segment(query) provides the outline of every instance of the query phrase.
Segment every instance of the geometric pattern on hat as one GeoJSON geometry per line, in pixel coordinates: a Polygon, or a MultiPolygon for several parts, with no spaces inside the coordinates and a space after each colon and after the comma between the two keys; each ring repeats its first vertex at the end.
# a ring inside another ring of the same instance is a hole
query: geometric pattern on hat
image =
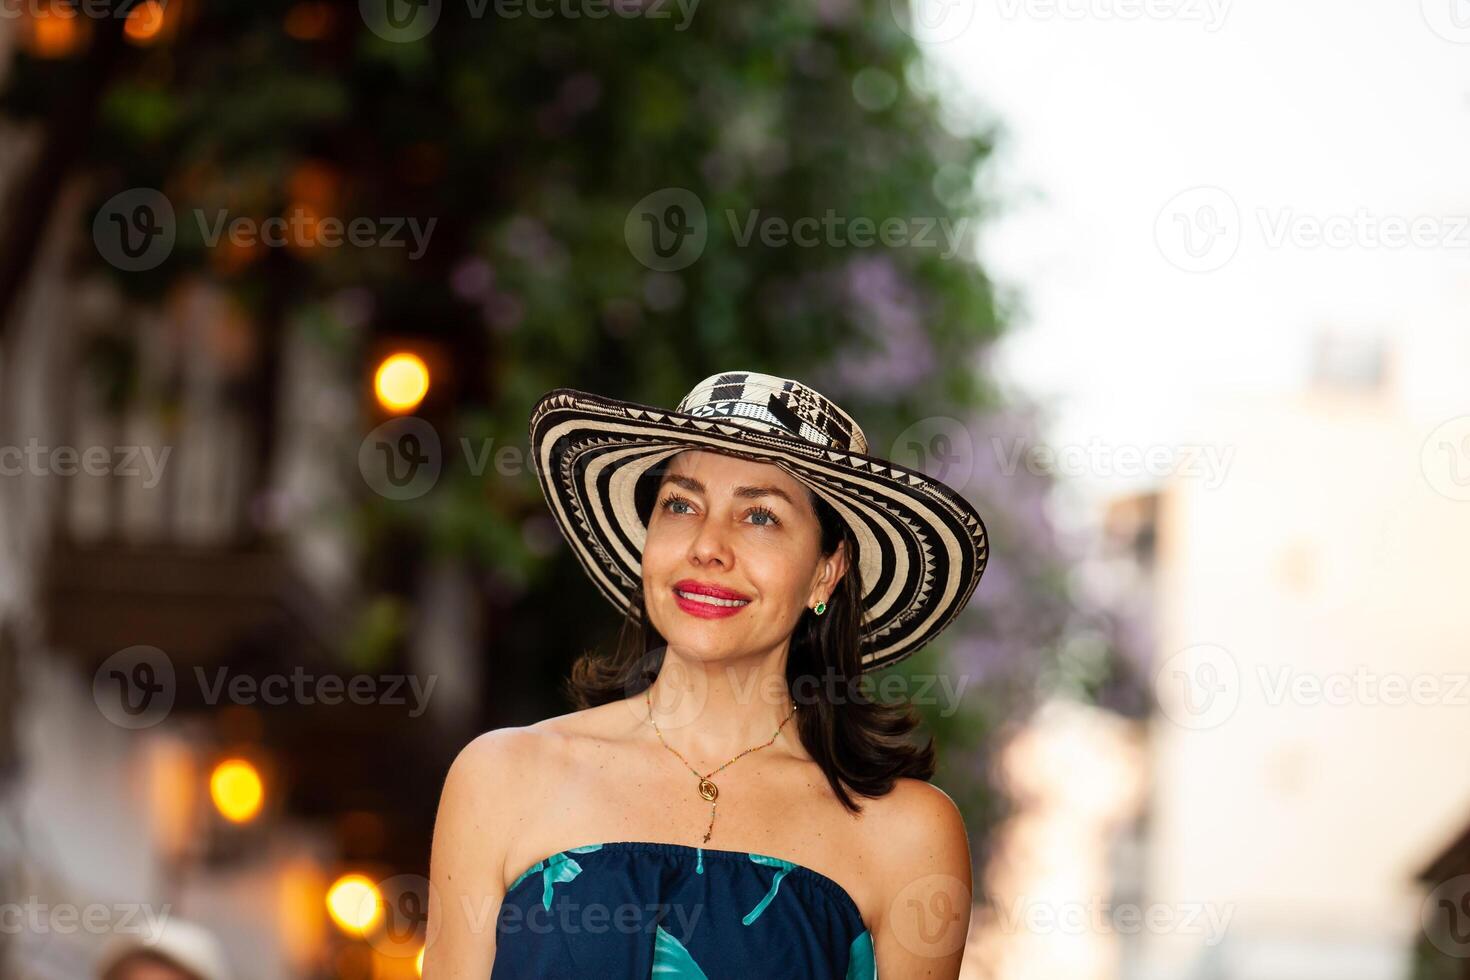
{"type": "Polygon", "coordinates": [[[829,503],[853,532],[862,589],[861,663],[864,671],[891,665],[929,642],[958,617],[975,590],[988,559],[988,534],[974,506],[954,489],[927,474],[867,454],[868,440],[855,420],[832,401],[802,382],[749,371],[726,371],[699,382],[672,411],[563,387],[549,391],[532,408],[529,430],[533,467],[555,522],[599,591],[624,615],[638,615],[631,598],[641,582],[641,557],[647,530],[636,510],[635,492],[639,479],[660,462],[685,449],[704,449],[777,465],[829,503]]]}

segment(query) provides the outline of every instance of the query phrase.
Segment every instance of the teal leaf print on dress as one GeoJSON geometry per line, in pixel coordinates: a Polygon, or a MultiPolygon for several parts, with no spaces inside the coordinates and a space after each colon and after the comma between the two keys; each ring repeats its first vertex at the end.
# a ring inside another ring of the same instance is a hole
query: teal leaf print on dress
{"type": "Polygon", "coordinates": [[[538,862],[516,878],[508,890],[512,890],[524,880],[538,871],[543,875],[543,907],[549,911],[552,904],[554,884],[568,882],[576,878],[582,871],[581,865],[569,856],[574,853],[586,853],[598,850],[602,847],[601,843],[566,849],[538,862]]]}
{"type": "Polygon", "coordinates": [[[708,980],[707,976],[681,942],[660,925],[656,929],[656,937],[651,978],[666,978],[666,980],[708,980]]]}
{"type": "Polygon", "coordinates": [[[844,980],[877,980],[876,962],[871,932],[865,928],[851,943],[849,953],[849,962],[844,980]]]}
{"type": "Polygon", "coordinates": [[[756,863],[775,867],[778,869],[774,877],[769,891],[763,899],[748,913],[742,919],[743,924],[747,926],[754,922],[774,899],[778,891],[781,880],[797,866],[791,862],[778,858],[752,853],[747,853],[750,860],[756,863]]]}

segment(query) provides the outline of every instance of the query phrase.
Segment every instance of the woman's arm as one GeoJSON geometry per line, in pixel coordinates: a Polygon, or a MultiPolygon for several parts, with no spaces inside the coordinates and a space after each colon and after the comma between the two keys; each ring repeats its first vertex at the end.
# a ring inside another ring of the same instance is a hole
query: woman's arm
{"type": "Polygon", "coordinates": [[[902,778],[893,791],[891,805],[886,808],[874,845],[884,847],[884,904],[879,921],[873,925],[878,978],[931,978],[935,980],[957,979],[970,924],[972,883],[970,850],[962,816],[950,797],[932,783],[902,778]]]}
{"type": "Polygon", "coordinates": [[[488,980],[495,955],[495,924],[504,895],[505,847],[516,794],[505,789],[519,784],[519,769],[524,765],[531,736],[522,729],[498,729],[478,736],[461,750],[448,771],[441,795],[434,828],[431,853],[429,916],[426,926],[427,946],[424,958],[422,980],[488,980]]]}

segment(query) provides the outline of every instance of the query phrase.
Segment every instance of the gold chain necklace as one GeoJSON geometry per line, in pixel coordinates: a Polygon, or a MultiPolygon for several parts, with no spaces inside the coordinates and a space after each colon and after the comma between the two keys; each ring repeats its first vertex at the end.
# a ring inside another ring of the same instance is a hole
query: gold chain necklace
{"type": "Polygon", "coordinates": [[[700,797],[711,804],[710,822],[702,841],[707,843],[711,838],[719,789],[709,778],[745,755],[766,747],[773,743],[797,709],[794,702],[791,710],[767,742],[744,750],[720,766],[703,775],[698,772],[679,751],[668,744],[653,717],[650,686],[645,691],[645,699],[648,709],[648,719],[663,746],[675,754],[698,779],[698,792],[700,797]]]}

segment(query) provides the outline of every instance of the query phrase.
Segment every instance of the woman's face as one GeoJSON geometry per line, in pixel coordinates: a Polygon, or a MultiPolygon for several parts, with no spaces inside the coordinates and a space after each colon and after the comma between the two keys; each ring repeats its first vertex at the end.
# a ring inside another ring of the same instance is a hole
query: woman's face
{"type": "Polygon", "coordinates": [[[655,499],[642,559],[643,586],[650,620],[671,647],[698,660],[715,660],[768,651],[784,644],[806,607],[831,597],[848,563],[842,545],[830,556],[820,555],[820,526],[806,486],[777,466],[699,450],[688,450],[673,456],[655,499]],[[689,597],[699,587],[723,594],[723,601],[711,603],[708,596],[689,597]]]}

